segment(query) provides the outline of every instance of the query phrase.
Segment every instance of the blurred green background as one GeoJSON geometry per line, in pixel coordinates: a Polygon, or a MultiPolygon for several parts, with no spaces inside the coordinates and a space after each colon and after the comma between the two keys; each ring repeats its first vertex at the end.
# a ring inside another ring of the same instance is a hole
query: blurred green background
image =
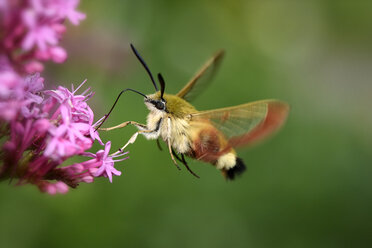
{"type": "MultiPolygon", "coordinates": [[[[202,179],[196,179],[185,170],[179,171],[173,165],[168,153],[159,151],[155,142],[139,137],[136,143],[130,146],[130,159],[116,166],[124,173],[110,184],[107,179],[100,179],[92,184],[84,184],[65,195],[51,196],[39,193],[34,186],[15,187],[4,183],[0,185],[0,247],[247,247],[371,247],[372,243],[372,52],[372,1],[213,1],[209,0],[189,1],[111,1],[82,1],[79,9],[87,14],[87,19],[78,27],[70,26],[62,43],[69,53],[69,60],[63,65],[48,65],[45,75],[50,87],[60,84],[78,84],[86,78],[96,94],[90,101],[97,117],[102,116],[110,107],[120,90],[129,87],[147,93],[153,93],[153,88],[144,70],[129,49],[130,41],[134,44],[148,63],[153,73],[162,72],[166,80],[168,93],[176,93],[208,58],[218,49],[225,48],[226,55],[218,74],[208,89],[193,102],[196,108],[202,110],[233,105],[266,98],[276,98],[290,102],[291,111],[287,124],[276,136],[256,147],[238,151],[248,168],[245,174],[235,182],[226,182],[212,166],[190,160],[190,166],[202,179]]],[[[145,122],[147,111],[138,95],[126,93],[105,126],[115,125],[127,120],[145,122]]],[[[132,126],[124,129],[101,134],[105,141],[112,140],[114,148],[121,147],[135,130],[132,126]]]]}

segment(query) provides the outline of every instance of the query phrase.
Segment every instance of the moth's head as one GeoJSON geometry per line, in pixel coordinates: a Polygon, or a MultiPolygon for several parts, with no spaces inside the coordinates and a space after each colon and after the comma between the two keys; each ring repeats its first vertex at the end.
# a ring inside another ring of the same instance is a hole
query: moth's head
{"type": "MultiPolygon", "coordinates": [[[[151,95],[147,95],[145,98],[145,103],[149,110],[152,111],[157,111],[168,112],[166,106],[166,102],[167,102],[164,98],[165,84],[164,80],[161,74],[159,72],[158,77],[158,78],[161,88],[161,90],[156,92],[156,93],[151,95]]],[[[154,88],[157,90],[157,87],[154,88]]],[[[156,85],[155,82],[154,85],[156,85]]]]}
{"type": "Polygon", "coordinates": [[[167,103],[165,99],[162,97],[161,96],[161,92],[156,92],[155,94],[147,95],[147,96],[144,100],[146,106],[150,111],[157,112],[157,111],[168,112],[166,107],[167,103]]]}
{"type": "Polygon", "coordinates": [[[167,94],[163,94],[162,98],[160,92],[156,92],[156,93],[149,95],[145,98],[145,104],[150,111],[154,113],[169,114],[175,117],[181,118],[188,114],[196,111],[194,107],[189,103],[183,99],[175,95],[167,94]]]}

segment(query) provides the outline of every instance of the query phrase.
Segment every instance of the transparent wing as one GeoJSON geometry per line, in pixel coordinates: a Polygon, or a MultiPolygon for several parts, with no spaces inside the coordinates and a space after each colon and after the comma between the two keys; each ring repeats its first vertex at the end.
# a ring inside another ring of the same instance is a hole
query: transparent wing
{"type": "Polygon", "coordinates": [[[198,94],[202,90],[206,88],[206,87],[209,83],[217,70],[222,59],[224,55],[224,51],[220,50],[210,59],[204,64],[201,68],[192,78],[177,94],[177,96],[189,101],[193,100],[198,94]]]}
{"type": "Polygon", "coordinates": [[[226,108],[199,112],[191,115],[191,121],[201,121],[203,122],[208,121],[223,134],[228,143],[232,147],[237,147],[251,144],[266,137],[280,128],[280,127],[285,121],[289,111],[289,105],[283,102],[276,100],[264,100],[226,108]]]}

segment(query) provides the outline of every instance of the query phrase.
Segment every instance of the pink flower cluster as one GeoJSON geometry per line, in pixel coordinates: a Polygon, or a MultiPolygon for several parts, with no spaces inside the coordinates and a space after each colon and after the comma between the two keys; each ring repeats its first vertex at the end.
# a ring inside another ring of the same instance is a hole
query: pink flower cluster
{"type": "Polygon", "coordinates": [[[114,163],[127,159],[124,153],[109,155],[111,144],[109,140],[105,145],[100,138],[96,128],[101,122],[103,118],[94,123],[94,114],[87,102],[93,95],[89,88],[82,93],[78,93],[85,82],[75,89],[70,90],[61,86],[54,90],[44,90],[44,80],[39,73],[32,73],[43,69],[42,61],[51,60],[55,62],[62,62],[66,57],[66,52],[57,43],[65,29],[63,22],[66,18],[75,25],[86,16],[75,10],[78,4],[78,0],[0,0],[0,120],[0,179],[16,179],[19,185],[29,183],[36,185],[41,191],[51,194],[66,193],[70,187],[75,188],[82,182],[89,183],[93,182],[95,177],[108,177],[111,183],[113,174],[119,176],[121,172],[115,169],[114,163]],[[83,162],[62,166],[67,159],[77,155],[90,158],[83,162]],[[96,139],[104,148],[95,153],[88,152],[96,139]]]}
{"type": "Polygon", "coordinates": [[[66,18],[74,25],[78,25],[81,20],[85,18],[86,15],[76,10],[79,0],[0,0],[0,34],[1,38],[0,47],[0,52],[7,55],[18,71],[24,71],[28,73],[40,72],[45,68],[41,62],[51,60],[56,63],[60,63],[64,62],[67,56],[66,52],[58,43],[66,29],[63,23],[66,18]]]}
{"type": "Polygon", "coordinates": [[[126,157],[115,160],[115,157],[126,155],[122,153],[117,156],[109,156],[110,142],[103,144],[95,127],[103,120],[93,123],[94,115],[92,110],[86,102],[93,95],[89,88],[79,95],[77,92],[85,81],[76,89],[70,90],[60,85],[56,90],[43,90],[43,78],[36,74],[17,81],[16,87],[7,89],[11,96],[17,96],[17,101],[13,102],[9,101],[12,97],[0,102],[1,105],[17,104],[16,108],[11,111],[0,112],[1,123],[0,128],[0,138],[5,141],[2,147],[1,159],[3,163],[0,172],[0,176],[20,179],[18,184],[29,183],[37,185],[41,190],[51,194],[67,192],[69,186],[74,188],[81,182],[91,183],[96,177],[105,176],[112,182],[112,175],[122,174],[114,168],[114,162],[125,160],[126,157]],[[65,160],[75,155],[90,156],[90,160],[63,167],[59,167],[65,160]],[[99,150],[96,154],[85,152],[91,148],[94,140],[105,146],[103,150],[99,150]]]}

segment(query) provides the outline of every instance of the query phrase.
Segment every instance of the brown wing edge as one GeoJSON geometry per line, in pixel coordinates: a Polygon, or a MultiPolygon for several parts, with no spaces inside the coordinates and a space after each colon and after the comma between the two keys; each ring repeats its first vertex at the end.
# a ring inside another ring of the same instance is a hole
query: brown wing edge
{"type": "Polygon", "coordinates": [[[280,101],[269,101],[268,104],[268,108],[267,113],[265,118],[259,125],[249,132],[241,136],[237,137],[232,137],[228,142],[231,147],[238,147],[251,145],[266,138],[280,129],[280,128],[285,122],[287,118],[290,108],[288,104],[284,102],[280,101]]]}
{"type": "Polygon", "coordinates": [[[217,68],[225,53],[226,52],[222,49],[218,51],[207,61],[187,83],[176,95],[181,98],[185,98],[190,91],[192,91],[193,88],[197,82],[199,78],[203,76],[203,75],[209,67],[215,65],[217,68]]]}

